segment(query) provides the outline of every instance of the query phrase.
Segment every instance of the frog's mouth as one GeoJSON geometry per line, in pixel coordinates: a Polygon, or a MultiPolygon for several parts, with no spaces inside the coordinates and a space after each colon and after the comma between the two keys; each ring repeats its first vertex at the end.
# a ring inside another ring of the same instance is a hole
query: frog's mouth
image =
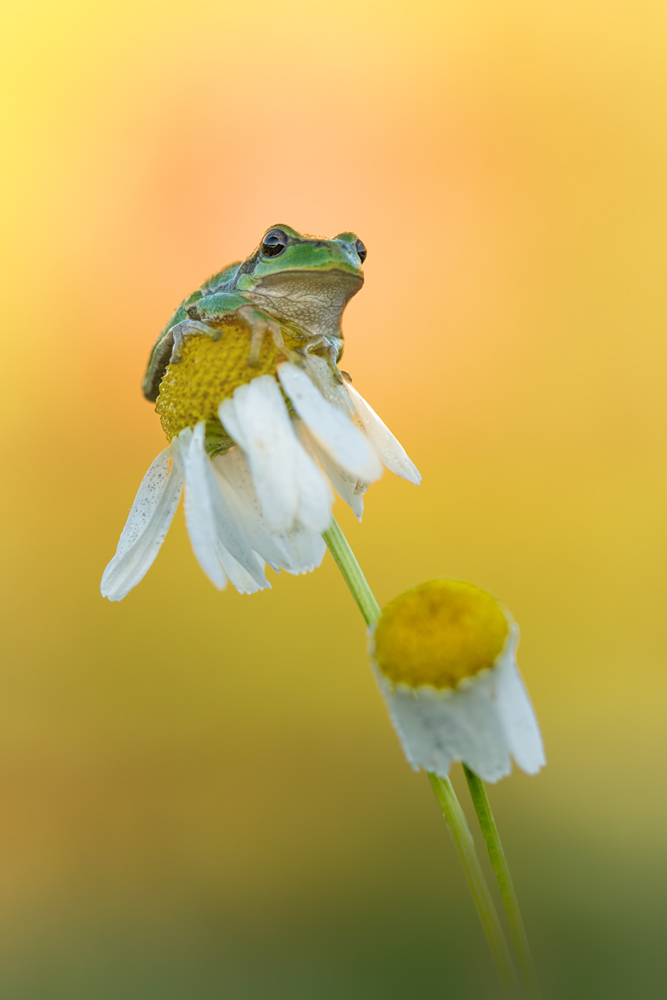
{"type": "Polygon", "coordinates": [[[363,275],[334,268],[323,270],[288,270],[263,277],[253,289],[244,294],[271,313],[296,323],[314,335],[340,336],[341,317],[347,303],[360,289],[363,283],[363,275]]]}

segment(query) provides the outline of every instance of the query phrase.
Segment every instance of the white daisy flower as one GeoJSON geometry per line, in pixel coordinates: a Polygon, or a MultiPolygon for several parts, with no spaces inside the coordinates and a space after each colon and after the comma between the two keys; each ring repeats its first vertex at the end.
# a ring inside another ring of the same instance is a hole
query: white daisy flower
{"type": "Polygon", "coordinates": [[[433,580],[407,592],[388,603],[371,637],[371,653],[373,668],[407,759],[415,771],[421,769],[447,778],[452,761],[462,761],[486,782],[495,782],[511,773],[511,757],[527,773],[534,774],[546,763],[541,736],[535,713],[517,666],[518,627],[507,610],[489,594],[470,584],[452,580],[433,580]]]}
{"type": "Polygon", "coordinates": [[[186,523],[195,557],[213,584],[222,590],[229,580],[240,593],[252,593],[270,586],[265,575],[265,564],[295,574],[308,572],[320,565],[326,548],[321,534],[330,526],[334,489],[361,519],[364,492],[381,474],[383,465],[415,484],[421,476],[394,436],[330,360],[315,355],[281,351],[267,338],[258,363],[248,366],[248,330],[228,324],[219,340],[192,334],[181,345],[179,362],[167,367],[156,406],[171,444],[154,460],[141,484],[115,554],[102,576],[102,595],[113,601],[120,600],[141,580],[154,561],[171,522],[184,486],[186,523]]]}

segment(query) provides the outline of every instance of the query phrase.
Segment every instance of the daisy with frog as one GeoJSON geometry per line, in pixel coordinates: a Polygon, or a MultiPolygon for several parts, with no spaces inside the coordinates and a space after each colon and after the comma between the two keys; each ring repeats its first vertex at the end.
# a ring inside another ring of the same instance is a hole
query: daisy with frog
{"type": "Polygon", "coordinates": [[[352,232],[330,239],[310,238],[282,225],[269,230],[250,257],[215,274],[177,308],[153,348],[143,386],[145,396],[155,403],[170,445],[154,460],[141,485],[115,553],[102,578],[102,595],[120,601],[147,573],[163,541],[185,485],[185,518],[193,550],[207,577],[221,590],[229,580],[243,594],[269,587],[264,564],[296,574],[314,570],[329,547],[370,630],[372,665],[409,764],[427,771],[454,840],[505,992],[514,997],[518,985],[507,945],[462,811],[448,776],[452,761],[462,762],[502,896],[527,997],[538,1000],[539,989],[510,876],[482,779],[493,782],[510,773],[512,756],[525,772],[536,773],[545,763],[538,723],[516,665],[517,628],[508,612],[493,598],[469,584],[446,580],[420,585],[380,609],[331,511],[334,489],[361,519],[365,491],[384,466],[415,484],[421,476],[397,440],[338,368],[344,344],[340,321],[346,304],[362,285],[366,247],[352,232]]]}
{"type": "Polygon", "coordinates": [[[351,232],[327,240],[304,236],[286,226],[270,228],[259,246],[244,262],[232,264],[213,276],[177,308],[153,347],[143,385],[144,394],[155,406],[170,444],[154,461],[143,480],[113,558],[102,578],[102,595],[120,601],[145,575],[159,551],[185,486],[185,516],[193,550],[205,574],[220,589],[230,580],[241,593],[252,593],[269,586],[264,565],[300,574],[318,567],[326,550],[322,534],[331,525],[332,487],[361,519],[364,492],[381,474],[383,466],[416,484],[421,476],[396,439],[337,366],[343,351],[341,320],[344,308],[363,283],[364,244],[351,232]]]}

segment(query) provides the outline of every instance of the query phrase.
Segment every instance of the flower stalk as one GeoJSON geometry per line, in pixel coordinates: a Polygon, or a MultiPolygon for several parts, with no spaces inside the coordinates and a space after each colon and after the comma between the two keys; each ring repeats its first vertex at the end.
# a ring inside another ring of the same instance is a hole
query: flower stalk
{"type": "MultiPolygon", "coordinates": [[[[478,858],[470,830],[449,778],[442,778],[434,774],[429,774],[430,781],[448,826],[458,854],[466,875],[476,909],[481,923],[503,988],[508,996],[515,996],[517,989],[516,980],[503,930],[478,858]]],[[[347,541],[336,520],[332,518],[329,528],[323,533],[323,537],[346,582],[367,626],[373,627],[381,616],[381,610],[347,541]]]]}
{"type": "Polygon", "coordinates": [[[525,929],[512,879],[485,787],[481,779],[464,764],[463,768],[474,806],[487,847],[492,867],[497,880],[511,935],[518,958],[518,962],[527,997],[531,1000],[540,1000],[541,993],[525,929]]]}
{"type": "Polygon", "coordinates": [[[323,534],[323,538],[342,574],[362,615],[367,626],[371,627],[378,621],[381,615],[381,610],[366,580],[357,560],[336,520],[332,517],[330,526],[323,534]]]}
{"type": "Polygon", "coordinates": [[[457,852],[465,873],[473,900],[489,946],[502,987],[508,997],[515,997],[517,993],[517,982],[505,936],[476,852],[472,835],[466,819],[449,778],[444,778],[429,772],[429,778],[439,804],[448,826],[457,852]]]}

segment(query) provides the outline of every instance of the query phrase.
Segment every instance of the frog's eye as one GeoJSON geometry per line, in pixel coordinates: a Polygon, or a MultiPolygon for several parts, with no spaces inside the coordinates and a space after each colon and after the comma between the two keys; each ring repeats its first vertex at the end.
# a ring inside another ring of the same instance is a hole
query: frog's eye
{"type": "Polygon", "coordinates": [[[355,245],[355,249],[359,257],[361,263],[363,264],[367,256],[367,250],[364,244],[361,240],[357,239],[355,245]]]}
{"type": "Polygon", "coordinates": [[[275,257],[282,253],[285,249],[288,243],[288,238],[285,232],[279,229],[272,229],[265,236],[261,246],[261,251],[264,256],[269,257],[275,257]]]}

